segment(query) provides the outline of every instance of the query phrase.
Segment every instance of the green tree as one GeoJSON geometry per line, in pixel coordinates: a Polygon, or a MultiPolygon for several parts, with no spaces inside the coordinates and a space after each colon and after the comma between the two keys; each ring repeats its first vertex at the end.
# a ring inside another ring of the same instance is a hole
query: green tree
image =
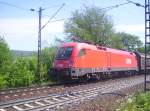
{"type": "Polygon", "coordinates": [[[138,49],[139,52],[144,53],[145,51],[145,47],[143,46],[139,48],[138,49]]]}
{"type": "Polygon", "coordinates": [[[37,57],[36,56],[32,56],[30,57],[25,57],[23,58],[27,60],[25,61],[28,61],[28,69],[35,74],[37,70],[37,57]]]}
{"type": "Polygon", "coordinates": [[[138,36],[133,35],[122,32],[123,33],[114,33],[114,34],[111,38],[111,46],[110,47],[119,49],[123,49],[131,51],[138,51],[143,52],[144,48],[143,50],[143,44],[141,40],[140,40],[138,36]]]}
{"type": "Polygon", "coordinates": [[[112,44],[116,44],[115,43],[123,45],[123,48],[121,45],[122,48],[130,51],[135,51],[142,47],[143,45],[142,41],[140,40],[138,36],[133,35],[122,32],[123,33],[116,33],[116,35],[115,36],[119,38],[119,41],[117,42],[116,43],[114,39],[112,42],[112,44]],[[121,42],[120,40],[121,38],[121,42]]]}
{"type": "Polygon", "coordinates": [[[47,47],[43,49],[41,55],[41,81],[47,81],[49,77],[48,73],[49,71],[52,67],[54,60],[56,49],[55,47],[47,47]]]}
{"type": "Polygon", "coordinates": [[[9,74],[9,70],[12,69],[10,67],[12,60],[12,55],[6,42],[1,36],[0,39],[0,88],[4,88],[7,87],[8,81],[7,83],[7,78],[9,74]]]}
{"type": "Polygon", "coordinates": [[[52,68],[52,65],[54,60],[56,49],[55,47],[47,47],[43,49],[41,55],[41,60],[43,64],[46,64],[47,68],[47,69],[52,68]]]}
{"type": "Polygon", "coordinates": [[[121,36],[117,35],[119,34],[114,34],[111,38],[111,47],[114,48],[119,49],[123,49],[124,48],[124,44],[123,44],[121,36]]]}
{"type": "Polygon", "coordinates": [[[11,58],[12,56],[8,46],[4,39],[0,37],[0,73],[3,73],[1,72],[7,69],[5,69],[7,64],[11,62],[11,58]]]}
{"type": "Polygon", "coordinates": [[[113,25],[110,17],[107,16],[106,13],[101,10],[97,7],[84,7],[84,9],[80,11],[78,10],[74,11],[72,15],[72,19],[65,23],[65,32],[70,34],[69,35],[69,36],[73,36],[80,37],[81,40],[86,40],[97,43],[97,44],[102,45],[109,46],[110,42],[110,38],[113,32],[113,25]]]}
{"type": "Polygon", "coordinates": [[[14,87],[27,86],[31,85],[34,81],[34,75],[35,77],[34,71],[29,68],[30,66],[28,58],[17,58],[13,63],[11,66],[10,74],[9,75],[7,79],[9,83],[9,87],[14,87]]]}

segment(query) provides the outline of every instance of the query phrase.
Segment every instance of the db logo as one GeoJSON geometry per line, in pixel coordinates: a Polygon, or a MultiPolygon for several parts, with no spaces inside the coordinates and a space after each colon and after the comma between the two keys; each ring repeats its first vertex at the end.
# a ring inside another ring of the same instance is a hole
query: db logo
{"type": "Polygon", "coordinates": [[[132,62],[130,58],[126,58],[126,64],[131,64],[132,62]]]}

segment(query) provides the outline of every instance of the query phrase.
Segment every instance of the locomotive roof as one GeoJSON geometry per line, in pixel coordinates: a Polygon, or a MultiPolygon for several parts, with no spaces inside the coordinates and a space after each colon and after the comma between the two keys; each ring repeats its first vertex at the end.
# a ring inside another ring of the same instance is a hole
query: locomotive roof
{"type": "Polygon", "coordinates": [[[134,53],[127,51],[120,50],[118,49],[114,49],[106,47],[99,46],[86,43],[72,42],[68,43],[66,43],[61,46],[62,47],[67,47],[71,46],[75,47],[76,46],[87,49],[96,50],[104,50],[108,52],[116,53],[128,55],[132,55],[130,54],[134,55],[134,53]]]}
{"type": "Polygon", "coordinates": [[[92,50],[97,50],[97,48],[93,45],[85,43],[73,42],[69,42],[71,43],[66,43],[62,45],[62,47],[66,47],[69,46],[67,47],[71,46],[75,47],[75,46],[83,48],[94,49],[92,50]]]}

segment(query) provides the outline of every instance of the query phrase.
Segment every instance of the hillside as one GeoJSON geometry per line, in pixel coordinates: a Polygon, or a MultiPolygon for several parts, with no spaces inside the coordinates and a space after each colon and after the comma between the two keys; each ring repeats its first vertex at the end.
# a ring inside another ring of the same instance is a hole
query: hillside
{"type": "Polygon", "coordinates": [[[27,51],[15,50],[11,50],[12,54],[15,56],[21,57],[32,56],[33,54],[37,54],[36,53],[35,51],[27,51]]]}

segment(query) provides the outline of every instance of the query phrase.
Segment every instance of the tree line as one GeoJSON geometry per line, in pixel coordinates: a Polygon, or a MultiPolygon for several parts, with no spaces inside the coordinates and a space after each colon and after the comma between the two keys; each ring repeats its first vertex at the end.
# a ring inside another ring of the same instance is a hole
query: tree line
{"type": "Polygon", "coordinates": [[[130,51],[143,51],[143,44],[139,37],[134,35],[128,34],[124,32],[117,32],[115,31],[113,23],[111,17],[107,15],[107,13],[99,8],[100,7],[96,7],[92,6],[93,7],[84,7],[84,8],[80,10],[76,10],[76,11],[72,13],[72,16],[70,20],[66,21],[65,26],[65,33],[67,33],[68,37],[67,35],[66,40],[72,39],[72,37],[79,37],[79,39],[95,43],[102,46],[105,46],[113,48],[129,50],[130,51]]]}
{"type": "MultiPolygon", "coordinates": [[[[15,87],[21,87],[34,85],[38,84],[37,77],[36,78],[37,70],[37,55],[35,54],[31,55],[33,56],[23,57],[17,57],[12,54],[6,42],[3,38],[0,37],[0,89],[4,88],[15,87]]],[[[51,66],[52,68],[52,64],[54,57],[56,48],[54,47],[49,47],[51,48],[46,48],[42,50],[42,55],[41,60],[42,62],[40,70],[41,68],[41,81],[42,83],[51,82],[51,78],[50,80],[48,74],[48,70],[51,66]]]]}
{"type": "MultiPolygon", "coordinates": [[[[123,49],[131,51],[138,51],[143,52],[144,50],[142,41],[137,36],[129,34],[123,32],[119,32],[119,33],[115,32],[111,17],[106,14],[107,13],[101,10],[97,7],[85,7],[81,10],[77,10],[72,13],[72,19],[69,20],[65,22],[65,32],[67,36],[64,40],[57,39],[58,44],[59,43],[73,41],[85,40],[86,41],[93,42],[99,45],[110,47],[118,49],[123,49]],[[74,39],[74,37],[76,37],[79,39],[74,39]]],[[[0,89],[4,88],[15,87],[29,86],[34,85],[38,83],[36,75],[37,73],[37,54],[33,54],[32,56],[26,57],[15,57],[11,52],[5,40],[1,37],[0,38],[0,89]]],[[[52,66],[54,59],[56,51],[56,46],[54,47],[49,47],[42,49],[41,62],[41,74],[40,78],[42,83],[52,82],[52,78],[49,77],[48,74],[49,69],[53,67],[52,66]]]]}

